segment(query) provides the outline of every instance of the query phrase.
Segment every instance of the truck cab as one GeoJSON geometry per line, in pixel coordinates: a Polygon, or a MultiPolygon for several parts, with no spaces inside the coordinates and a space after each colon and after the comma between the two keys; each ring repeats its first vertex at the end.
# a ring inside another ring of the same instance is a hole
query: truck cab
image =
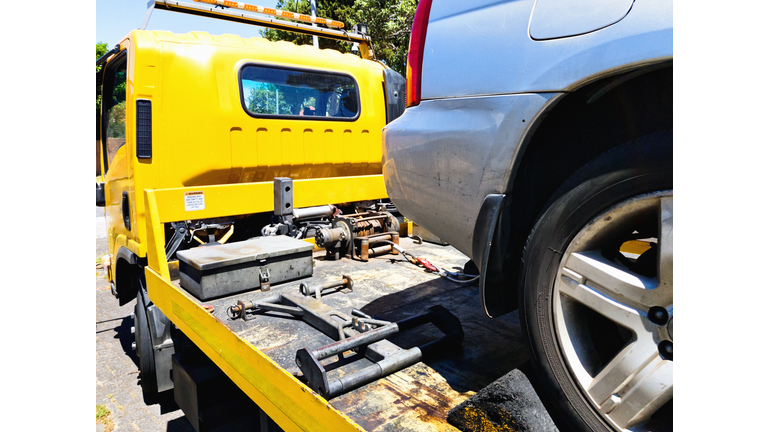
{"type": "MultiPolygon", "coordinates": [[[[103,99],[99,124],[101,177],[106,218],[108,230],[110,255],[109,278],[122,305],[135,297],[137,289],[127,274],[138,269],[147,256],[144,190],[273,181],[275,177],[302,179],[381,175],[381,131],[388,118],[384,64],[349,54],[257,38],[246,39],[233,35],[212,35],[202,32],[178,34],[162,31],[134,30],[122,42],[100,71],[103,99]]],[[[235,238],[253,231],[242,218],[223,222],[219,226],[236,225],[235,238]]],[[[188,195],[178,206],[205,206],[205,196],[188,195]]],[[[206,233],[220,240],[228,229],[206,233]]],[[[384,198],[379,189],[370,192],[370,199],[384,198]]]]}
{"type": "MultiPolygon", "coordinates": [[[[312,242],[312,236],[276,222],[271,191],[275,177],[300,182],[311,189],[311,202],[355,208],[358,204],[370,205],[387,199],[381,169],[381,129],[404,110],[404,78],[375,59],[366,34],[292,24],[285,21],[251,18],[252,23],[359,43],[359,55],[263,39],[195,32],[184,34],[139,29],[132,31],[117,45],[97,61],[97,87],[103,98],[97,117],[97,156],[96,203],[105,209],[109,254],[105,261],[113,296],[123,305],[135,299],[135,348],[139,357],[145,398],[174,387],[170,376],[173,342],[171,321],[155,306],[147,289],[145,274],[149,267],[178,278],[178,251],[246,240],[262,235],[264,226],[272,226],[269,235],[284,234],[312,242]],[[151,221],[147,193],[172,194],[159,210],[170,218],[159,223],[151,221]],[[248,185],[245,190],[269,190],[270,194],[227,194],[237,185],[248,185]],[[158,235],[147,235],[156,228],[161,228],[158,235]]],[[[231,19],[231,13],[216,11],[214,7],[186,4],[185,12],[231,19]]],[[[171,8],[169,4],[160,0],[149,8],[171,8]]]]}

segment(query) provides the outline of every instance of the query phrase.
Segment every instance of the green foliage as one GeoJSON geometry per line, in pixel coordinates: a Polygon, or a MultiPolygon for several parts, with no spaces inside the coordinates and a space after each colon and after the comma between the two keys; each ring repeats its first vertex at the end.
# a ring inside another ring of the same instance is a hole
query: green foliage
{"type": "MultiPolygon", "coordinates": [[[[355,23],[354,18],[355,12],[353,8],[355,0],[318,0],[316,16],[344,22],[347,30],[351,29],[355,23]]],[[[299,45],[307,44],[312,46],[312,36],[272,29],[265,29],[260,32],[261,36],[272,41],[289,41],[299,45]]],[[[309,0],[277,0],[276,9],[311,15],[311,8],[309,0]]],[[[351,44],[345,42],[333,40],[325,38],[318,38],[318,44],[321,49],[333,49],[342,52],[349,52],[351,48],[351,44]]]]}
{"type": "Polygon", "coordinates": [[[116,104],[109,109],[107,127],[107,138],[125,138],[125,113],[126,103],[125,100],[116,104]]]}
{"type": "Polygon", "coordinates": [[[114,88],[112,96],[114,101],[117,103],[121,102],[125,102],[126,98],[126,69],[122,69],[115,71],[114,82],[114,88]]]}
{"type": "Polygon", "coordinates": [[[316,92],[308,89],[285,86],[277,86],[273,84],[263,83],[253,83],[247,98],[248,109],[253,112],[263,114],[300,115],[306,110],[310,110],[314,111],[317,102],[316,97],[309,95],[316,92]],[[279,110],[276,110],[276,106],[279,102],[279,110]]]}
{"type": "Polygon", "coordinates": [[[263,114],[281,114],[285,115],[296,114],[304,107],[296,106],[288,101],[293,99],[289,93],[292,89],[289,87],[280,87],[280,92],[275,84],[257,83],[251,89],[247,100],[248,108],[253,112],[263,114]],[[275,108],[279,103],[279,110],[275,108]]]}
{"type": "Polygon", "coordinates": [[[405,77],[408,50],[413,20],[418,2],[417,0],[356,0],[354,4],[355,14],[355,21],[368,24],[369,32],[377,58],[384,61],[391,68],[405,77]]]}
{"type": "MultiPolygon", "coordinates": [[[[390,67],[405,76],[408,47],[413,18],[419,0],[318,0],[317,16],[345,22],[345,29],[350,30],[356,23],[367,23],[376,58],[383,61],[390,67]]],[[[261,32],[262,36],[272,41],[283,40],[299,44],[312,44],[312,36],[276,30],[268,29],[261,32]]],[[[310,0],[279,0],[276,8],[310,15],[310,0]]],[[[319,46],[348,53],[351,49],[351,43],[319,38],[319,46]]]]}
{"type": "Polygon", "coordinates": [[[104,405],[103,404],[100,404],[96,405],[96,420],[98,421],[105,417],[109,415],[110,413],[109,409],[104,405]]]}
{"type": "Polygon", "coordinates": [[[109,49],[107,44],[103,42],[97,42],[96,45],[96,59],[100,58],[102,56],[107,53],[109,49]]]}
{"type": "MultiPolygon", "coordinates": [[[[97,59],[104,55],[108,50],[108,45],[103,42],[96,42],[96,59],[97,59]]],[[[97,113],[99,112],[101,103],[101,88],[97,85],[96,92],[96,105],[97,113]]],[[[98,72],[101,67],[97,65],[96,72],[98,72]]]]}
{"type": "MultiPolygon", "coordinates": [[[[126,69],[121,69],[114,72],[114,88],[112,93],[113,105],[109,109],[108,115],[107,138],[120,138],[125,137],[125,112],[126,90],[126,69]]],[[[96,45],[96,60],[109,51],[108,44],[99,41],[96,45]]],[[[98,120],[102,100],[101,87],[97,85],[96,92],[96,102],[97,118],[98,120]]],[[[97,66],[97,72],[101,69],[97,66]]]]}

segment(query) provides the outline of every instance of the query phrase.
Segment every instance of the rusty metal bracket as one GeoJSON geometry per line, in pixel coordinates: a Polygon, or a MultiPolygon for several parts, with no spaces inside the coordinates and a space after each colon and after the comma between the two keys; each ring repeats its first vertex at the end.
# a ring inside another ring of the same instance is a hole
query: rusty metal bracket
{"type": "Polygon", "coordinates": [[[359,237],[354,238],[355,245],[352,249],[352,258],[368,262],[369,258],[389,253],[395,255],[398,253],[391,244],[387,244],[380,246],[371,248],[370,245],[374,244],[378,241],[388,241],[399,245],[399,232],[390,231],[385,233],[359,237]]]}

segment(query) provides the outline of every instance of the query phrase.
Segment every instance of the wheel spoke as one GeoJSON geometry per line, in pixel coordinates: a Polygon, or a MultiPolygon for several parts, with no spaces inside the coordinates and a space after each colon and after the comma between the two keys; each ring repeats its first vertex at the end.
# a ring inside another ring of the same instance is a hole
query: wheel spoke
{"type": "Polygon", "coordinates": [[[645,421],[673,397],[673,362],[661,359],[660,357],[656,357],[647,365],[619,391],[620,398],[613,397],[613,403],[604,408],[611,410],[607,413],[621,428],[628,428],[645,421]]]}
{"type": "Polygon", "coordinates": [[[640,338],[625,346],[593,379],[587,387],[587,391],[596,403],[602,406],[603,410],[612,410],[616,405],[615,396],[621,398],[629,392],[637,387],[636,383],[643,378],[645,370],[659,359],[658,350],[649,334],[640,338]]]}
{"type": "Polygon", "coordinates": [[[585,281],[577,280],[599,291],[606,296],[620,303],[625,304],[632,308],[646,312],[652,306],[666,306],[671,304],[671,290],[659,289],[657,283],[654,279],[634,274],[609,261],[598,251],[584,251],[570,254],[564,267],[579,276],[583,277],[585,281]]]}
{"type": "Polygon", "coordinates": [[[658,265],[659,283],[659,289],[670,292],[669,300],[669,304],[658,305],[661,306],[668,306],[672,304],[673,274],[673,197],[664,197],[660,199],[659,224],[659,261],[658,265]]]}
{"type": "Polygon", "coordinates": [[[638,311],[604,295],[603,293],[587,285],[577,283],[569,278],[564,276],[562,280],[564,283],[560,285],[560,293],[569,297],[597,312],[614,322],[623,326],[631,330],[636,333],[647,333],[645,320],[638,311]]]}

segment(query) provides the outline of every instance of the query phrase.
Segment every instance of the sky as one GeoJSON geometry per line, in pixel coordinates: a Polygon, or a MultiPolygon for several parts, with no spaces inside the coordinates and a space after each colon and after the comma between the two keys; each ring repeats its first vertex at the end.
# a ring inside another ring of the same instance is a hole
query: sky
{"type": "MultiPolygon", "coordinates": [[[[131,30],[139,28],[143,22],[147,7],[147,0],[96,0],[96,42],[105,42],[110,47],[120,42],[131,30]]],[[[186,33],[192,31],[205,31],[215,35],[229,33],[238,35],[242,37],[258,37],[261,27],[208,18],[199,17],[181,13],[161,10],[154,10],[147,27],[148,30],[167,30],[176,33],[186,33]]],[[[275,7],[277,0],[252,0],[245,3],[268,7],[275,7]]],[[[194,0],[184,0],[192,4],[194,0]]]]}

